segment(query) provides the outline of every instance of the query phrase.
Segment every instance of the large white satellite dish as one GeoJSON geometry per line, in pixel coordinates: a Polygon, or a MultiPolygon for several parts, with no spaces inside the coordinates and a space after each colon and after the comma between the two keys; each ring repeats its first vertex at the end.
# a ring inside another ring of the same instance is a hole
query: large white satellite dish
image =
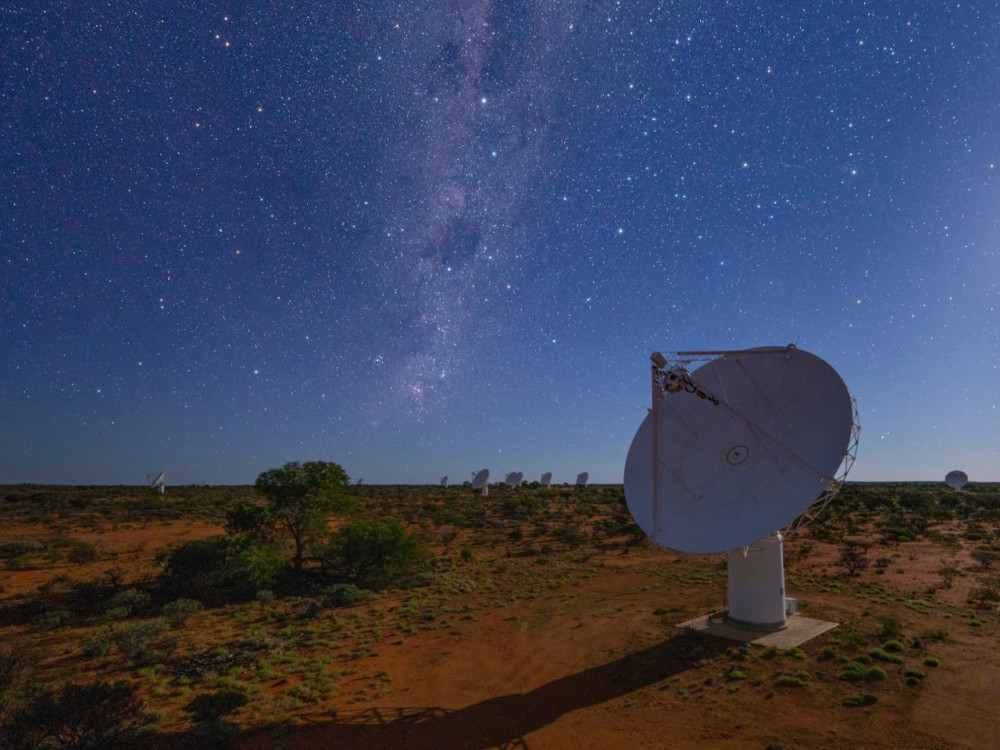
{"type": "Polygon", "coordinates": [[[449,476],[445,475],[441,477],[440,482],[440,486],[443,487],[447,487],[448,485],[448,477],[449,476]]]}
{"type": "Polygon", "coordinates": [[[961,490],[968,482],[968,476],[964,471],[958,470],[952,470],[945,477],[945,483],[954,490],[961,490]]]}
{"type": "Polygon", "coordinates": [[[165,490],[165,472],[161,471],[161,472],[147,475],[147,481],[150,482],[149,486],[154,489],[157,489],[160,494],[164,494],[165,490]]]}
{"type": "Polygon", "coordinates": [[[589,472],[582,472],[577,475],[576,486],[585,487],[589,479],[589,472]]]}
{"type": "Polygon", "coordinates": [[[523,479],[523,472],[511,472],[506,475],[505,484],[509,487],[514,488],[518,488],[521,486],[523,479]]]}
{"type": "Polygon", "coordinates": [[[547,488],[551,486],[552,472],[544,472],[541,477],[541,485],[547,488]]]}
{"type": "Polygon", "coordinates": [[[729,552],[729,617],[733,621],[758,627],[783,627],[785,619],[782,531],[788,532],[810,521],[835,496],[854,460],[859,430],[854,402],[838,373],[821,359],[792,345],[726,352],[678,352],[670,361],[659,352],[652,356],[653,407],[637,431],[626,460],[624,481],[627,506],[637,523],[655,543],[678,550],[707,553],[729,552]],[[705,363],[689,373],[689,364],[705,363]]]}
{"type": "Polygon", "coordinates": [[[472,485],[473,489],[482,489],[481,496],[488,496],[488,491],[489,469],[485,468],[473,473],[472,485]]]}

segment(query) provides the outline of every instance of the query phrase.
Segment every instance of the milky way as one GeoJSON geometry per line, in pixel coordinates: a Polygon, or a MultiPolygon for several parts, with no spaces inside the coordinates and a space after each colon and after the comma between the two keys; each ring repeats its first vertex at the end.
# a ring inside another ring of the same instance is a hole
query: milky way
{"type": "Polygon", "coordinates": [[[830,5],[478,1],[346,4],[312,1],[224,11],[201,3],[108,5],[36,1],[0,5],[0,481],[134,482],[163,469],[173,481],[244,482],[287,460],[332,459],[368,482],[429,482],[481,468],[568,481],[587,470],[594,482],[620,481],[626,450],[648,404],[647,362],[650,350],[796,344],[833,364],[858,399],[864,432],[855,478],[939,478],[959,467],[973,479],[997,479],[1000,471],[1000,140],[1000,10],[984,5],[838,3],[830,5]]]}

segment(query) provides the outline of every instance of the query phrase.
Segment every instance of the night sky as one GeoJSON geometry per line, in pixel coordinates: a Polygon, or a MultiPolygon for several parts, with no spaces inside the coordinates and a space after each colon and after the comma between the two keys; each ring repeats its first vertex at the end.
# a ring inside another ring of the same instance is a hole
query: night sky
{"type": "Polygon", "coordinates": [[[1000,480],[1000,8],[986,2],[688,3],[457,0],[408,3],[31,2],[0,3],[0,482],[135,483],[163,469],[169,483],[247,483],[265,469],[293,460],[332,459],[365,483],[460,481],[480,467],[569,482],[582,470],[597,482],[620,482],[627,448],[649,405],[648,357],[651,350],[797,344],[832,363],[858,399],[863,429],[854,479],[938,479],[957,467],[976,480],[1000,480]]]}

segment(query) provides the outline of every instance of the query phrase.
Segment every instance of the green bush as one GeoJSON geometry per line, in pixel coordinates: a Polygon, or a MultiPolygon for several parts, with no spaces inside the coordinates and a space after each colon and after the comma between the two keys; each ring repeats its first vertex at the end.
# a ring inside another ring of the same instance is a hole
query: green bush
{"type": "Polygon", "coordinates": [[[879,666],[871,666],[865,671],[864,676],[865,680],[869,682],[886,680],[887,674],[883,668],[879,666]]]}
{"type": "Polygon", "coordinates": [[[880,637],[890,639],[899,636],[902,630],[902,624],[899,618],[894,615],[881,615],[877,618],[880,624],[880,637]]]}
{"type": "Polygon", "coordinates": [[[31,561],[27,555],[21,555],[15,557],[9,558],[6,563],[7,569],[11,571],[19,571],[31,569],[31,561]]]}
{"type": "Polygon", "coordinates": [[[108,607],[100,617],[100,621],[103,623],[110,623],[123,621],[129,619],[131,614],[127,607],[108,607]]]}
{"type": "Polygon", "coordinates": [[[172,644],[167,640],[161,637],[167,629],[166,623],[161,620],[149,620],[124,624],[113,630],[113,640],[118,649],[129,659],[137,663],[146,664],[163,660],[167,656],[172,644]]]}
{"type": "Polygon", "coordinates": [[[856,693],[847,696],[843,699],[842,704],[848,707],[859,707],[872,705],[877,703],[878,697],[869,693],[856,693]]]}
{"type": "Polygon", "coordinates": [[[36,626],[45,631],[49,631],[64,627],[72,624],[74,617],[74,612],[66,610],[56,610],[44,612],[35,619],[36,626]]]}
{"type": "Polygon", "coordinates": [[[325,568],[334,574],[367,589],[377,590],[392,585],[409,569],[416,565],[422,558],[420,543],[415,535],[411,534],[400,524],[394,521],[375,521],[356,519],[345,524],[335,532],[323,556],[325,568]]]}
{"type": "Polygon", "coordinates": [[[913,678],[918,680],[922,680],[927,676],[922,670],[911,668],[904,671],[904,676],[908,678],[913,678]]]}
{"type": "Polygon", "coordinates": [[[201,602],[195,599],[187,598],[179,598],[163,606],[161,612],[172,623],[176,625],[184,624],[188,617],[203,609],[201,602]]]}
{"type": "Polygon", "coordinates": [[[931,667],[938,667],[940,663],[938,659],[934,657],[926,657],[923,662],[924,666],[931,667]]]}
{"type": "Polygon", "coordinates": [[[325,589],[323,597],[323,601],[326,606],[333,607],[349,607],[366,601],[371,598],[372,592],[358,587],[352,584],[334,584],[325,589]]]}
{"type": "Polygon", "coordinates": [[[70,561],[77,564],[82,564],[92,562],[97,559],[97,551],[94,545],[84,541],[77,540],[71,543],[67,556],[70,561]]]}
{"type": "Polygon", "coordinates": [[[904,644],[897,640],[889,640],[883,644],[883,648],[886,652],[895,653],[902,653],[905,649],[904,644]]]}
{"type": "Polygon", "coordinates": [[[843,666],[839,679],[850,682],[858,682],[864,679],[866,675],[866,668],[862,665],[855,662],[850,662],[843,666]]]}
{"type": "Polygon", "coordinates": [[[271,588],[285,564],[271,545],[254,542],[248,538],[221,535],[187,542],[172,552],[167,559],[163,576],[164,589],[168,594],[195,599],[211,605],[250,600],[260,588],[271,588]]]}
{"type": "Polygon", "coordinates": [[[875,648],[870,651],[869,654],[871,658],[877,661],[881,661],[887,663],[903,663],[903,658],[897,655],[889,653],[880,648],[875,648]]]}
{"type": "Polygon", "coordinates": [[[151,601],[151,597],[145,592],[134,588],[130,588],[119,592],[110,598],[107,604],[107,610],[116,609],[124,609],[127,613],[128,617],[136,616],[149,608],[151,601]]]}
{"type": "Polygon", "coordinates": [[[808,682],[805,676],[801,674],[793,675],[782,674],[775,677],[774,684],[777,686],[785,686],[806,687],[808,686],[808,682]]]}

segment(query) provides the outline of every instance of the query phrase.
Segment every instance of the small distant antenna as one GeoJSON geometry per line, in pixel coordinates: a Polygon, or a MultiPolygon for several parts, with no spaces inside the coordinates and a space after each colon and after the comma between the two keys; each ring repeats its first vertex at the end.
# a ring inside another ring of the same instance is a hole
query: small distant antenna
{"type": "Polygon", "coordinates": [[[445,475],[441,477],[440,482],[440,486],[443,487],[447,487],[448,485],[448,475],[445,475]]]}
{"type": "Polygon", "coordinates": [[[587,485],[589,478],[589,472],[582,472],[577,475],[576,486],[583,487],[587,485]]]}
{"type": "Polygon", "coordinates": [[[552,474],[551,472],[547,472],[541,475],[541,485],[547,488],[551,486],[552,474]]]}
{"type": "Polygon", "coordinates": [[[954,490],[961,490],[969,481],[968,475],[964,471],[958,470],[952,470],[945,477],[945,483],[954,490]]]}
{"type": "Polygon", "coordinates": [[[487,467],[476,472],[472,472],[472,485],[473,489],[481,489],[481,496],[485,497],[489,494],[488,490],[489,470],[487,467]]]}
{"type": "Polygon", "coordinates": [[[518,488],[522,485],[523,477],[523,472],[511,472],[505,477],[505,482],[508,487],[514,488],[518,488]]]}
{"type": "Polygon", "coordinates": [[[356,485],[359,486],[359,487],[364,485],[364,479],[365,478],[361,477],[357,480],[356,485]]]}
{"type": "Polygon", "coordinates": [[[149,486],[154,489],[158,489],[159,494],[164,494],[165,490],[165,472],[161,471],[162,472],[148,474],[146,480],[150,482],[149,486]]]}

